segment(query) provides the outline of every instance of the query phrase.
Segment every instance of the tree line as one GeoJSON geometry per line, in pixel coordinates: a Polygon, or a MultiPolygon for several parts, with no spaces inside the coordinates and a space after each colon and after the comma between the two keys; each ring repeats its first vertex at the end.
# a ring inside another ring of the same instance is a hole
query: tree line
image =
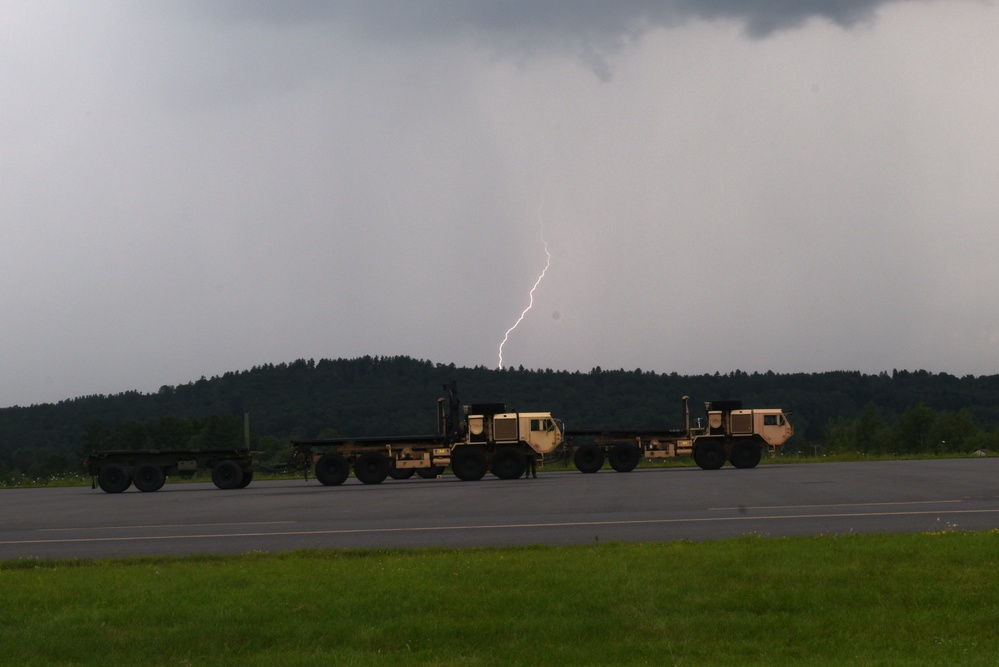
{"type": "Polygon", "coordinates": [[[867,374],[851,371],[782,374],[737,371],[697,375],[593,367],[588,373],[545,369],[461,367],[405,357],[364,357],[349,359],[298,360],[292,363],[268,364],[176,386],[162,386],[157,392],[86,396],[49,404],[0,409],[0,474],[44,475],[56,470],[79,470],[86,451],[93,448],[180,448],[221,438],[230,444],[242,442],[242,415],[249,412],[252,434],[264,451],[288,449],[287,439],[334,435],[348,436],[430,434],[436,429],[436,400],[444,383],[456,379],[463,404],[504,402],[513,410],[551,412],[570,428],[676,428],[682,425],[680,398],[689,396],[695,417],[704,401],[738,398],[748,407],[779,407],[791,412],[796,434],[788,444],[788,452],[840,451],[957,452],[989,447],[999,426],[999,376],[956,376],[907,370],[867,374]]]}
{"type": "Polygon", "coordinates": [[[937,411],[921,403],[903,413],[896,419],[888,421],[876,405],[868,404],[859,416],[852,419],[842,417],[827,426],[823,449],[831,453],[888,454],[926,454],[939,455],[999,451],[999,431],[983,429],[976,421],[971,411],[967,409],[956,411],[937,411]]]}

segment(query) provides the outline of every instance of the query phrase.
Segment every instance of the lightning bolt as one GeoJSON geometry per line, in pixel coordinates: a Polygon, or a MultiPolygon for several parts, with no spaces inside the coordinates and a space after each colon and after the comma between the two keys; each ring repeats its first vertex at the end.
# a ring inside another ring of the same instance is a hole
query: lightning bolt
{"type": "Polygon", "coordinates": [[[543,206],[539,208],[538,215],[541,226],[541,238],[546,256],[546,263],[544,268],[531,289],[529,295],[529,303],[516,321],[506,332],[499,346],[498,355],[498,369],[503,370],[503,348],[508,340],[510,334],[521,322],[533,306],[534,294],[537,288],[544,278],[550,266],[551,256],[547,242],[544,236],[544,224],[541,213],[543,206]]]}

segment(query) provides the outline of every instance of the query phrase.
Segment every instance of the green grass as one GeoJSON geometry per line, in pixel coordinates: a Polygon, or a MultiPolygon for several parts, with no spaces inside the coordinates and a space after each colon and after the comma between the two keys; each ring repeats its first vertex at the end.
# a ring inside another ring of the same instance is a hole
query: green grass
{"type": "Polygon", "coordinates": [[[0,665],[411,665],[598,665],[602,664],[695,665],[886,665],[995,664],[999,651],[999,586],[996,582],[999,532],[766,539],[751,537],[727,541],[453,550],[363,551],[317,551],[225,557],[153,558],[89,561],[0,561],[0,665]]]}

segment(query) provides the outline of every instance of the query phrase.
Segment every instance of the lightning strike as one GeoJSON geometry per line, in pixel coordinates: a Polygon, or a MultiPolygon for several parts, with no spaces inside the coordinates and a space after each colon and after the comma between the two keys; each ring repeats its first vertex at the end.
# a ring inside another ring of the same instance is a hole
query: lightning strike
{"type": "Polygon", "coordinates": [[[544,224],[541,215],[541,209],[539,208],[538,218],[541,223],[541,238],[546,256],[546,264],[544,268],[531,289],[529,295],[529,303],[514,324],[506,332],[499,346],[498,355],[498,369],[503,370],[503,348],[508,340],[510,334],[521,322],[533,306],[534,294],[537,288],[544,278],[550,266],[551,256],[547,242],[544,237],[544,224]]]}

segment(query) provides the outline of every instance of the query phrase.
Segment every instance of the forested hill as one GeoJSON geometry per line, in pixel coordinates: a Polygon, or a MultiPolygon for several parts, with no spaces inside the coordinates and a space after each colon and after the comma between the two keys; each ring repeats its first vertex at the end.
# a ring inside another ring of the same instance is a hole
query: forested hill
{"type": "Polygon", "coordinates": [[[570,428],[610,426],[644,428],[680,425],[680,398],[688,394],[695,417],[706,400],[741,398],[746,407],[780,407],[792,413],[797,436],[789,443],[801,448],[824,441],[828,425],[839,419],[854,419],[873,404],[888,423],[916,405],[947,412],[968,411],[979,427],[992,430],[999,425],[999,376],[963,377],[909,370],[869,375],[853,372],[832,372],[812,374],[733,373],[693,376],[595,368],[586,373],[545,370],[462,368],[403,357],[365,357],[356,359],[300,360],[289,364],[267,365],[174,387],[166,385],[154,394],[129,393],[83,397],[52,404],[0,409],[0,465],[24,468],[24,460],[50,454],[77,455],[96,421],[106,425],[174,417],[239,416],[248,411],[254,435],[282,438],[315,436],[324,431],[349,436],[433,433],[435,429],[436,400],[444,383],[456,379],[462,403],[502,402],[519,411],[550,411],[570,428]]]}

